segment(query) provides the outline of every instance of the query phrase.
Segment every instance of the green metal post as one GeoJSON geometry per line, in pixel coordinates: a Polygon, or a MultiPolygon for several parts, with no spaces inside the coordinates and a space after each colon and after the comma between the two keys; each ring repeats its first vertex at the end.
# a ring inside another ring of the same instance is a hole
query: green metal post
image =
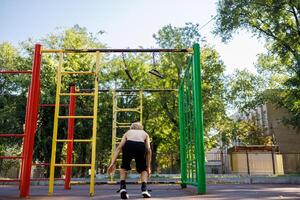
{"type": "Polygon", "coordinates": [[[183,85],[182,83],[179,89],[179,116],[180,134],[180,150],[181,168],[181,187],[186,189],[187,175],[186,156],[187,156],[186,149],[186,145],[185,128],[185,120],[184,118],[185,116],[183,102],[184,104],[184,90],[183,85]]]}
{"type": "Polygon", "coordinates": [[[194,118],[195,126],[194,124],[195,138],[195,151],[197,171],[197,189],[199,194],[203,194],[206,193],[206,183],[205,164],[205,160],[204,139],[203,116],[203,107],[201,89],[202,91],[201,82],[201,76],[200,53],[200,49],[199,44],[194,44],[193,47],[194,52],[193,57],[193,89],[194,111],[194,118]]]}

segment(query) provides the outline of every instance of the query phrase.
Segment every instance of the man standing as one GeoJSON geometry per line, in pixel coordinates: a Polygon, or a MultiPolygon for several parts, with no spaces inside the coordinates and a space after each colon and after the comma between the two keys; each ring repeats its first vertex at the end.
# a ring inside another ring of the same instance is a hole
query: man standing
{"type": "Polygon", "coordinates": [[[136,169],[139,174],[140,172],[140,177],[142,184],[141,188],[142,194],[144,198],[150,198],[151,196],[147,189],[147,179],[150,175],[151,171],[150,167],[151,159],[151,152],[149,135],[143,130],[143,126],[138,122],[136,122],[131,124],[130,129],[124,134],[120,143],[116,149],[113,160],[112,160],[111,164],[108,169],[109,174],[113,173],[115,169],[115,163],[118,156],[122,150],[122,163],[120,173],[120,194],[122,199],[128,199],[129,197],[127,193],[126,186],[126,175],[127,171],[131,169],[130,164],[132,159],[134,158],[136,163],[136,169]]]}

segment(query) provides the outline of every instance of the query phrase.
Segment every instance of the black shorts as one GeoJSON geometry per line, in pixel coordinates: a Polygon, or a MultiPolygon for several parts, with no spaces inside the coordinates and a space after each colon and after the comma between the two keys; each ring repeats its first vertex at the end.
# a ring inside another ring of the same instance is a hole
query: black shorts
{"type": "Polygon", "coordinates": [[[146,171],[147,166],[146,165],[146,147],[144,142],[140,142],[127,140],[125,143],[125,144],[122,149],[122,163],[121,168],[126,170],[130,170],[131,169],[130,164],[132,159],[134,158],[136,163],[136,169],[138,173],[140,173],[144,171],[146,171]]]}

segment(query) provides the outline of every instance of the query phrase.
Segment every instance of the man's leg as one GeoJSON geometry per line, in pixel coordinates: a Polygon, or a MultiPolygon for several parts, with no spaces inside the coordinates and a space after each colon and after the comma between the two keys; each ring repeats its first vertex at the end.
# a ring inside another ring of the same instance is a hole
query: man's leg
{"type": "Polygon", "coordinates": [[[126,190],[126,172],[127,174],[126,170],[121,168],[120,171],[120,189],[121,199],[128,199],[129,197],[126,190]]]}
{"type": "Polygon", "coordinates": [[[142,171],[140,175],[141,181],[142,182],[148,183],[147,182],[148,175],[147,171],[142,171]]]}
{"type": "Polygon", "coordinates": [[[148,175],[147,171],[142,171],[140,175],[140,178],[142,183],[141,188],[143,197],[146,198],[150,198],[151,196],[147,189],[147,183],[148,175]]]}
{"type": "Polygon", "coordinates": [[[120,171],[120,178],[121,182],[123,179],[125,181],[126,180],[126,176],[127,172],[125,169],[121,168],[120,171]]]}

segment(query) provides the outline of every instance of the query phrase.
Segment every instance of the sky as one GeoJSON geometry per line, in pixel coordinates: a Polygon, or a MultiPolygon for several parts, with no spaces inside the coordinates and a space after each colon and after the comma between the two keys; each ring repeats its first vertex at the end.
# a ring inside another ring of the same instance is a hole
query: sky
{"type": "MultiPolygon", "coordinates": [[[[47,1],[35,0],[0,0],[0,43],[5,42],[9,42],[16,45],[30,37],[36,40],[60,28],[66,28],[74,26],[76,24],[86,28],[90,32],[96,33],[102,29],[106,33],[99,39],[111,48],[136,48],[140,46],[146,48],[157,47],[152,35],[165,25],[182,26],[187,22],[198,23],[200,28],[207,23],[212,17],[216,15],[216,0],[125,0],[51,0],[47,1]]],[[[219,53],[226,66],[226,74],[231,73],[236,69],[246,69],[255,72],[254,64],[257,58],[257,54],[265,52],[264,47],[264,42],[251,37],[251,34],[243,31],[235,35],[233,40],[226,44],[222,43],[220,38],[212,34],[214,23],[213,21],[200,30],[201,35],[205,37],[208,43],[213,46],[219,53]]]]}

